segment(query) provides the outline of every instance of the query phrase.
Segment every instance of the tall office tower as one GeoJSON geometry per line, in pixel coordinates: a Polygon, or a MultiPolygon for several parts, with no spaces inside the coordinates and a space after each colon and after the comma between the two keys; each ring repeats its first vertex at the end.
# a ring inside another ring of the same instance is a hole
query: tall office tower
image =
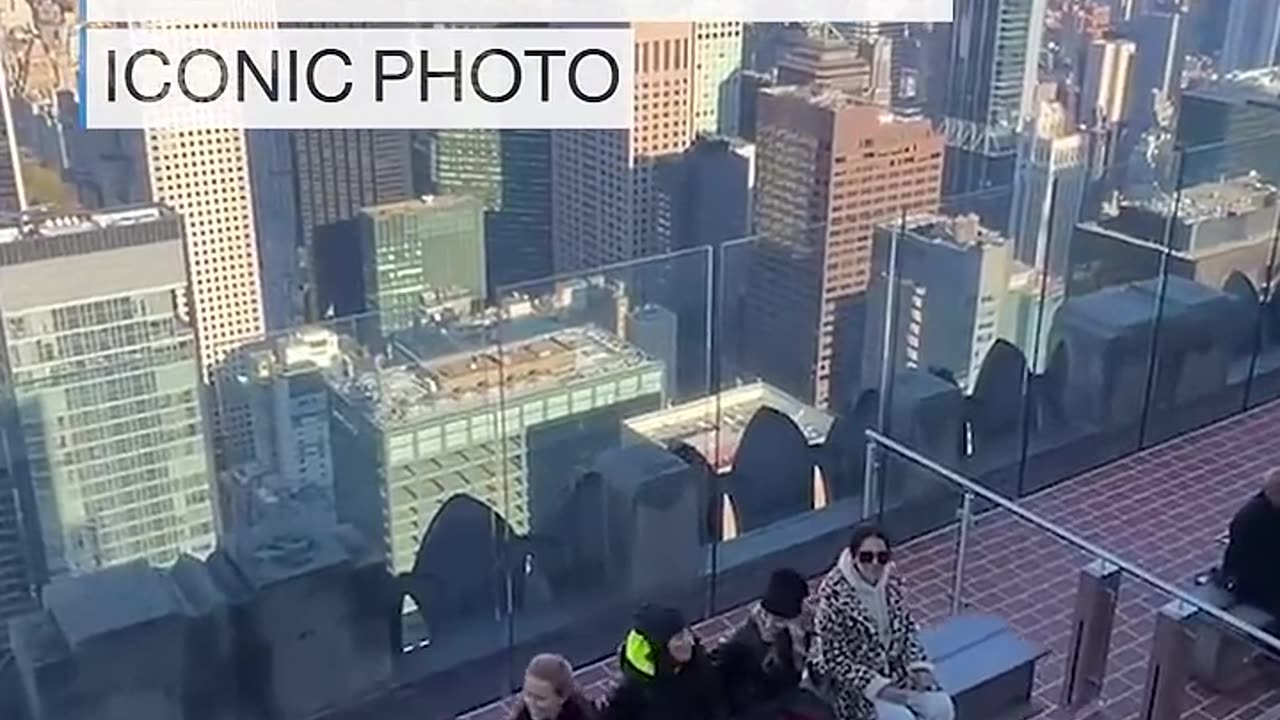
{"type": "Polygon", "coordinates": [[[191,281],[192,311],[196,329],[201,367],[208,378],[227,353],[240,345],[260,338],[265,330],[258,248],[252,197],[254,189],[250,176],[246,135],[242,129],[146,129],[143,140],[146,156],[146,169],[152,199],[173,209],[182,217],[185,227],[186,253],[191,281]]]}
{"type": "Polygon", "coordinates": [[[1219,68],[1223,73],[1270,67],[1280,64],[1280,4],[1274,0],[1230,0],[1227,25],[1219,68]]]}
{"type": "Polygon", "coordinates": [[[1028,128],[1020,145],[1014,189],[1013,207],[1009,223],[1009,236],[1012,240],[1015,258],[1025,265],[1045,273],[1050,278],[1062,278],[1067,269],[1067,260],[1073,229],[1080,216],[1088,174],[1088,144],[1083,134],[1071,131],[1064,109],[1059,103],[1043,103],[1035,126],[1028,128]]]}
{"type": "Polygon", "coordinates": [[[235,532],[258,524],[276,508],[286,505],[297,511],[331,520],[335,519],[330,428],[331,416],[326,373],[341,371],[342,344],[351,340],[325,328],[307,327],[239,349],[227,359],[235,367],[235,379],[219,387],[221,400],[247,407],[250,421],[241,435],[220,437],[218,441],[226,447],[227,469],[219,475],[219,496],[225,531],[235,532]]]}
{"type": "Polygon", "coordinates": [[[22,512],[22,503],[15,470],[6,461],[0,468],[0,655],[9,648],[8,621],[34,609],[37,605],[33,591],[35,584],[32,572],[27,523],[22,512]]]}
{"type": "Polygon", "coordinates": [[[820,84],[855,95],[866,94],[872,86],[872,66],[868,59],[856,48],[838,36],[816,34],[802,37],[789,47],[777,64],[777,84],[782,86],[820,84]]]}
{"type": "Polygon", "coordinates": [[[872,265],[875,281],[869,293],[867,329],[862,374],[868,388],[877,386],[884,363],[885,322],[890,321],[890,368],[942,369],[948,372],[964,390],[972,390],[988,351],[998,337],[1013,263],[1008,241],[998,233],[982,226],[975,215],[953,217],[925,214],[876,226],[872,265]],[[896,246],[895,274],[890,275],[890,258],[896,246]]]}
{"type": "Polygon", "coordinates": [[[296,189],[296,174],[291,150],[290,133],[282,130],[251,130],[246,132],[251,185],[264,191],[253,193],[253,210],[260,266],[264,323],[267,331],[279,332],[296,326],[306,321],[304,254],[299,251],[300,231],[296,189]]]}
{"type": "Polygon", "coordinates": [[[7,78],[3,67],[0,67],[0,110],[3,114],[3,122],[0,126],[0,143],[4,143],[0,150],[0,212],[15,212],[24,209],[27,204],[24,180],[21,170],[20,157],[7,78]]]}
{"type": "Polygon", "coordinates": [[[1280,138],[1275,137],[1280,118],[1280,67],[1231,74],[1184,92],[1176,131],[1177,145],[1185,149],[1180,167],[1181,185],[1187,186],[1257,171],[1267,181],[1280,184],[1280,138]]]}
{"type": "Polygon", "coordinates": [[[464,313],[487,293],[483,210],[483,201],[473,196],[426,196],[418,199],[362,208],[355,221],[361,262],[355,269],[363,280],[343,283],[363,293],[363,310],[373,314],[378,338],[414,326],[447,308],[458,308],[464,313]]]}
{"type": "Polygon", "coordinates": [[[25,220],[21,226],[7,228],[0,246],[0,314],[4,321],[5,421],[9,449],[30,488],[41,537],[33,540],[43,576],[83,573],[137,559],[166,564],[183,552],[204,555],[214,548],[215,518],[210,493],[209,441],[200,401],[198,343],[188,319],[189,279],[182,220],[167,207],[141,206],[75,217],[25,220]]]}
{"type": "Polygon", "coordinates": [[[436,174],[434,192],[447,195],[464,194],[480,197],[485,203],[484,231],[487,280],[489,291],[495,293],[510,285],[540,280],[553,274],[551,234],[551,132],[544,130],[467,130],[437,130],[434,148],[436,174]]]}
{"type": "Polygon", "coordinates": [[[314,268],[315,242],[317,230],[355,217],[361,207],[404,200],[413,196],[410,132],[398,130],[344,129],[340,130],[301,130],[293,132],[292,137],[303,254],[308,261],[307,280],[308,314],[311,319],[326,316],[328,308],[320,307],[315,287],[318,282],[314,268]]]}
{"type": "Polygon", "coordinates": [[[756,134],[758,111],[758,96],[761,89],[775,85],[775,80],[772,75],[749,70],[744,70],[741,74],[739,80],[740,91],[738,129],[737,135],[745,140],[754,142],[756,134]]]}
{"type": "Polygon", "coordinates": [[[737,135],[738,105],[739,93],[738,78],[742,65],[744,23],[730,21],[694,22],[693,126],[692,131],[695,135],[702,133],[737,135]]]}
{"type": "MultiPolygon", "coordinates": [[[[1034,112],[1034,94],[1039,81],[1038,62],[1045,22],[1045,0],[958,0],[950,33],[947,73],[937,78],[945,83],[939,94],[946,94],[941,107],[948,148],[945,193],[954,195],[1010,185],[1016,154],[1016,137],[1022,123],[1034,112]]],[[[1000,199],[990,214],[999,214],[1000,199]]]]}
{"type": "Polygon", "coordinates": [[[1124,39],[1104,39],[1091,42],[1086,54],[1077,119],[1079,123],[1091,127],[1117,127],[1126,117],[1137,46],[1133,41],[1124,39]]]}
{"type": "Polygon", "coordinates": [[[633,27],[637,59],[634,104],[635,119],[632,130],[569,130],[552,132],[552,226],[554,265],[557,273],[571,272],[636,258],[666,250],[653,233],[652,176],[655,158],[684,151],[692,141],[693,71],[693,25],[689,23],[638,23],[633,27]]]}
{"type": "Polygon", "coordinates": [[[888,59],[873,63],[874,68],[887,73],[890,99],[889,106],[898,114],[904,116],[915,116],[923,111],[924,92],[921,83],[923,42],[932,29],[921,23],[883,22],[835,22],[835,26],[847,39],[873,45],[880,43],[882,53],[888,53],[888,59]]]}
{"type": "Polygon", "coordinates": [[[1136,56],[1132,79],[1127,136],[1126,148],[1132,147],[1143,133],[1160,126],[1162,118],[1178,99],[1186,52],[1184,37],[1185,13],[1177,9],[1163,12],[1150,12],[1137,16],[1128,25],[1124,34],[1136,44],[1136,56]]]}
{"type": "Polygon", "coordinates": [[[743,69],[770,75],[774,72],[780,59],[790,45],[794,44],[797,38],[805,34],[805,30],[801,23],[783,23],[754,22],[745,24],[743,44],[743,69]]]}
{"type": "Polygon", "coordinates": [[[745,238],[750,233],[751,199],[754,187],[756,147],[737,138],[702,136],[683,155],[661,158],[655,171],[655,229],[664,244],[674,249],[719,246],[725,242],[745,238]]]}
{"type": "Polygon", "coordinates": [[[841,92],[818,86],[785,86],[761,91],[754,218],[757,237],[745,307],[752,328],[744,342],[748,365],[764,379],[819,407],[827,407],[854,382],[861,351],[855,347],[851,356],[846,345],[861,342],[858,307],[870,281],[872,227],[908,214],[938,210],[944,142],[926,119],[900,119],[885,110],[841,92]],[[848,354],[850,367],[836,365],[848,354]]]}

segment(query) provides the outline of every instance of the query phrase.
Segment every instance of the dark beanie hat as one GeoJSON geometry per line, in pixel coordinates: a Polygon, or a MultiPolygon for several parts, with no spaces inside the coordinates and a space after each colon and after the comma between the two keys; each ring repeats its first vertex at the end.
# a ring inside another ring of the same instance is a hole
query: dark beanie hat
{"type": "Polygon", "coordinates": [[[788,619],[797,617],[801,614],[803,607],[803,602],[809,593],[808,585],[802,576],[794,570],[782,569],[772,573],[762,604],[763,608],[771,614],[788,619]]]}
{"type": "Polygon", "coordinates": [[[686,626],[685,618],[679,610],[672,608],[649,604],[642,607],[635,615],[635,630],[657,647],[665,646],[669,641],[683,630],[686,626]]]}

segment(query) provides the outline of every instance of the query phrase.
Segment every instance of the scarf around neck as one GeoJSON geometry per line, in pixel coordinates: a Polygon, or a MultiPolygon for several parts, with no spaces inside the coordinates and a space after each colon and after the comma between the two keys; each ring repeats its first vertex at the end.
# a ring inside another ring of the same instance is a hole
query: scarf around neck
{"type": "Polygon", "coordinates": [[[870,615],[878,632],[880,641],[887,646],[890,642],[891,628],[887,588],[892,569],[892,564],[886,567],[878,583],[873,584],[866,580],[856,568],[852,551],[846,548],[842,552],[838,561],[838,568],[840,572],[853,589],[858,599],[870,615]]]}
{"type": "Polygon", "coordinates": [[[811,605],[807,599],[803,604],[801,615],[791,620],[777,616],[765,610],[760,601],[754,603],[750,610],[750,615],[765,643],[772,645],[780,632],[789,633],[793,652],[798,659],[804,657],[807,653],[813,615],[811,605]]]}

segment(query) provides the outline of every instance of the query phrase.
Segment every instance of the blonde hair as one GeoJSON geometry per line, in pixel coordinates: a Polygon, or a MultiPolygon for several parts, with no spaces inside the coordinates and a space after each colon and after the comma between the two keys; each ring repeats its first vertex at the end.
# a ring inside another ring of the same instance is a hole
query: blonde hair
{"type": "Polygon", "coordinates": [[[534,657],[527,666],[526,675],[545,682],[551,686],[560,697],[567,698],[574,694],[576,689],[572,666],[564,657],[554,654],[541,654],[534,657]]]}

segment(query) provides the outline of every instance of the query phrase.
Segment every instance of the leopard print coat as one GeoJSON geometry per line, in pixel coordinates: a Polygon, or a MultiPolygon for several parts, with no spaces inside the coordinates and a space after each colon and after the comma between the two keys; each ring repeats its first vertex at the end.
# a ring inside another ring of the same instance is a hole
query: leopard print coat
{"type": "Polygon", "coordinates": [[[918,669],[933,669],[918,638],[918,627],[905,602],[900,584],[894,577],[888,578],[885,591],[889,620],[888,642],[882,640],[874,616],[859,598],[848,574],[852,572],[852,559],[846,550],[837,564],[828,574],[818,589],[814,642],[811,648],[810,666],[817,683],[833,705],[838,720],[877,720],[872,698],[888,685],[906,686],[910,671],[918,669]]]}

